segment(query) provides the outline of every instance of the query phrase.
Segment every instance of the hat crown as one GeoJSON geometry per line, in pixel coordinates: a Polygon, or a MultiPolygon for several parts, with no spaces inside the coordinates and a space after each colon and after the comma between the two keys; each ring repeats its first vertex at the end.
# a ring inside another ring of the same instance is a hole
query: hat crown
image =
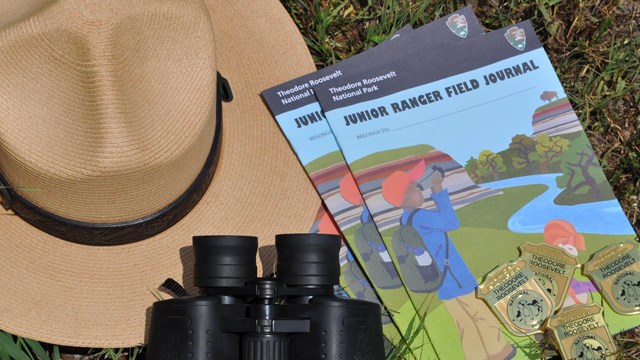
{"type": "Polygon", "coordinates": [[[75,9],[82,19],[89,23],[110,23],[111,17],[114,16],[114,13],[118,8],[114,6],[112,2],[101,0],[83,0],[85,1],[75,2],[75,9]]]}
{"type": "MultiPolygon", "coordinates": [[[[161,196],[182,186],[166,163],[147,164],[155,158],[176,164],[193,160],[177,147],[204,154],[196,134],[210,140],[203,114],[210,115],[215,102],[216,69],[229,80],[235,99],[223,105],[223,125],[213,131],[221,140],[219,157],[211,185],[197,204],[176,225],[144,240],[116,246],[97,246],[58,239],[20,217],[0,212],[0,328],[9,333],[44,342],[74,347],[127,348],[144,342],[149,307],[157,300],[152,291],[168,277],[193,280],[191,241],[193,235],[222,234],[256,234],[262,245],[272,244],[276,233],[299,233],[308,231],[320,204],[318,195],[259,95],[265,89],[316,69],[301,36],[278,0],[145,0],[148,11],[137,14],[133,10],[144,9],[137,0],[117,0],[130,9],[118,9],[109,21],[116,26],[85,24],[73,8],[74,20],[55,18],[57,27],[77,34],[80,39],[90,39],[89,26],[117,32],[113,49],[123,49],[128,43],[133,50],[116,53],[121,61],[104,69],[101,64],[88,64],[75,52],[64,53],[42,43],[42,18],[63,0],[0,0],[0,173],[13,175],[10,186],[37,186],[40,191],[22,191],[58,213],[89,196],[106,199],[94,207],[109,218],[119,214],[107,201],[113,196],[118,207],[132,206],[131,217],[151,211],[152,206],[135,206],[134,202],[161,196]],[[119,86],[108,96],[87,73],[109,73],[119,86]],[[109,157],[75,150],[91,142],[102,145],[109,157]],[[88,100],[101,94],[98,109],[105,109],[102,119],[89,110],[88,100]],[[58,189],[78,200],[47,200],[58,189]],[[58,184],[64,180],[84,189],[85,195],[58,184]],[[112,185],[109,169],[123,180],[112,185]],[[126,95],[126,107],[108,99],[120,99],[126,95]],[[126,179],[127,174],[138,175],[144,180],[126,179]],[[87,183],[101,178],[107,185],[87,183]],[[125,142],[132,150],[119,152],[125,142]],[[108,109],[117,109],[111,122],[108,109]],[[215,33],[215,62],[211,31],[215,33]],[[122,199],[129,195],[132,199],[129,205],[122,199]],[[80,111],[94,114],[89,120],[80,111]],[[119,165],[129,165],[127,172],[119,165]],[[105,127],[114,131],[108,136],[105,127]]],[[[275,252],[260,252],[257,267],[268,269],[275,260],[275,252]]],[[[88,200],[74,212],[83,214],[92,203],[88,200]]],[[[96,43],[90,43],[90,55],[100,52],[96,43]]],[[[49,31],[46,44],[56,39],[49,31]]],[[[64,1],[71,7],[77,1],[64,1]]]]}
{"type": "Polygon", "coordinates": [[[23,191],[19,194],[39,207],[56,215],[76,221],[104,224],[137,220],[159,211],[182,195],[201,171],[211,147],[215,130],[215,52],[212,28],[207,12],[199,1],[173,1],[61,0],[44,4],[27,16],[0,29],[0,78],[5,79],[0,95],[0,172],[13,187],[27,187],[36,191],[23,191]]]}

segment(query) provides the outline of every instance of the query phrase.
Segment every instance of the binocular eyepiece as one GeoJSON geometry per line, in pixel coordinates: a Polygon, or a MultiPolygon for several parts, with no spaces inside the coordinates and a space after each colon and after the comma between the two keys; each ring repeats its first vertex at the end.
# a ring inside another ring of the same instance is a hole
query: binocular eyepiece
{"type": "Polygon", "coordinates": [[[338,236],[321,234],[277,234],[275,241],[278,258],[275,277],[257,277],[256,257],[258,246],[258,238],[250,236],[193,236],[194,256],[194,284],[200,288],[200,296],[183,297],[157,302],[153,305],[147,355],[149,359],[176,360],[207,359],[240,360],[339,359],[360,359],[383,360],[384,356],[380,306],[376,304],[360,300],[340,298],[334,295],[334,286],[340,283],[339,253],[342,242],[338,236]]]}
{"type": "MultiPolygon", "coordinates": [[[[331,286],[339,284],[340,268],[338,256],[340,248],[340,240],[339,236],[320,234],[283,234],[276,235],[275,242],[278,258],[276,271],[278,280],[283,286],[331,286]]],[[[194,282],[196,286],[201,288],[224,287],[243,287],[257,278],[257,269],[255,260],[258,247],[258,238],[251,236],[194,236],[193,241],[195,258],[194,273],[194,282]]]]}

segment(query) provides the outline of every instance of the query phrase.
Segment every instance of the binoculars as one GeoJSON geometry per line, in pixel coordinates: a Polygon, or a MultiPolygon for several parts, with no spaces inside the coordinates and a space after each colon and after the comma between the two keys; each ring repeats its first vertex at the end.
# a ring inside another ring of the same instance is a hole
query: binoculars
{"type": "Polygon", "coordinates": [[[257,237],[247,236],[193,236],[194,256],[194,283],[200,290],[200,295],[181,297],[156,302],[152,308],[147,358],[157,360],[286,360],[307,359],[384,360],[384,351],[380,305],[365,301],[334,296],[334,286],[339,283],[340,270],[339,261],[340,238],[334,235],[316,234],[278,234],[275,241],[278,258],[275,277],[257,277],[256,257],[258,245],[257,237]]]}

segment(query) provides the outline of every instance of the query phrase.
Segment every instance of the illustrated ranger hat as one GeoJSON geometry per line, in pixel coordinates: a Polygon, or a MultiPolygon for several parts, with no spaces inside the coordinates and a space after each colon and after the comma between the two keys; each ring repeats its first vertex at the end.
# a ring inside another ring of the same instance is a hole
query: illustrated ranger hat
{"type": "Polygon", "coordinates": [[[143,343],[148,312],[160,284],[169,276],[192,286],[191,236],[214,234],[257,235],[262,242],[270,243],[276,233],[308,232],[320,203],[318,196],[258,94],[265,89],[314,70],[313,62],[297,29],[277,0],[2,0],[0,4],[0,192],[4,209],[0,209],[0,330],[54,344],[88,347],[128,347],[143,343]]]}

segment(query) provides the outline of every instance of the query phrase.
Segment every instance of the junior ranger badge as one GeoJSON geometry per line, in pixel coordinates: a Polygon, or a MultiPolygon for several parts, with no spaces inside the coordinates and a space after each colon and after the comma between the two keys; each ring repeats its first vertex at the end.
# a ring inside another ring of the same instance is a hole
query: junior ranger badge
{"type": "Polygon", "coordinates": [[[584,305],[583,303],[565,308],[560,311],[549,320],[547,327],[551,329],[563,359],[582,359],[597,360],[614,359],[614,354],[616,350],[615,346],[603,317],[602,308],[596,304],[584,305]]]}
{"type": "Polygon", "coordinates": [[[525,260],[521,259],[514,262],[503,265],[490,273],[482,284],[477,287],[477,296],[485,301],[493,312],[512,334],[519,336],[523,336],[541,332],[542,325],[552,312],[554,308],[554,303],[540,285],[533,272],[528,266],[525,260]]]}
{"type": "Polygon", "coordinates": [[[584,269],[584,273],[592,279],[597,287],[614,311],[624,315],[640,314],[640,254],[637,243],[629,242],[612,245],[596,253],[590,261],[585,264],[584,269]]]}
{"type": "Polygon", "coordinates": [[[527,261],[529,266],[536,276],[542,287],[553,300],[555,305],[553,310],[561,309],[570,285],[573,274],[579,263],[576,257],[567,253],[564,249],[547,244],[543,244],[535,245],[530,243],[526,243],[520,247],[521,253],[521,258],[527,261]]]}

